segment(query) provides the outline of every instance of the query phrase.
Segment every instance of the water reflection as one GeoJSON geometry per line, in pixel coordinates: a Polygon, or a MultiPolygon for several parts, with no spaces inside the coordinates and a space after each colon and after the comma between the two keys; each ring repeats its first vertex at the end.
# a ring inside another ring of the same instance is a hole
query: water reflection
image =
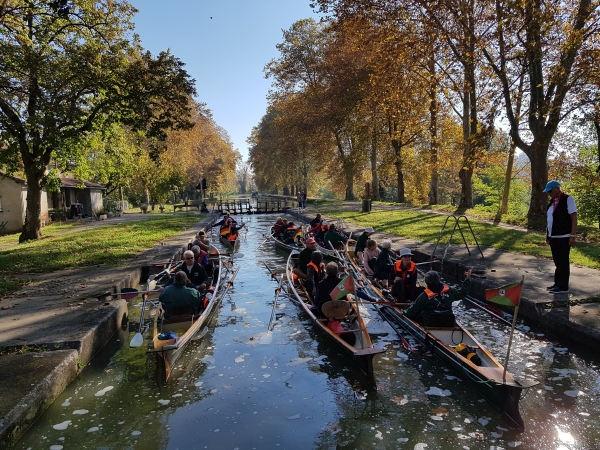
{"type": "MultiPolygon", "coordinates": [[[[363,374],[345,357],[318,335],[294,303],[284,295],[279,296],[274,330],[267,334],[276,285],[263,263],[280,273],[288,256],[267,242],[255,251],[274,216],[247,216],[243,219],[252,227],[239,251],[245,255],[236,262],[243,266],[204,338],[192,342],[176,366],[172,382],[165,384],[156,375],[154,356],[127,345],[134,332],[123,331],[102,350],[16,446],[20,449],[56,448],[157,449],[230,448],[405,449],[559,449],[599,448],[600,425],[596,419],[599,412],[600,374],[597,361],[590,356],[574,354],[566,347],[520,326],[525,333],[516,333],[509,369],[517,377],[537,379],[541,384],[529,392],[521,402],[521,412],[526,424],[526,432],[518,433],[458,373],[447,370],[435,357],[414,355],[405,351],[393,334],[380,329],[372,341],[388,351],[373,360],[378,389],[369,391],[363,374]]],[[[458,319],[503,361],[510,330],[475,310],[458,309],[458,319]]],[[[376,325],[379,317],[373,309],[363,315],[376,325]]],[[[139,312],[139,299],[130,310],[139,312]]]]}

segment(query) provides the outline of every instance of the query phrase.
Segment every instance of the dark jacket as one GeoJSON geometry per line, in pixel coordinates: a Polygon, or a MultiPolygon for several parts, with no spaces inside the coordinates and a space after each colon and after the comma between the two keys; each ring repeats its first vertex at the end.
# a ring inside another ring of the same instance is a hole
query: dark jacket
{"type": "Polygon", "coordinates": [[[315,298],[315,304],[320,310],[322,305],[326,302],[332,300],[330,294],[334,289],[341,281],[337,276],[328,276],[318,284],[316,297],[315,298]]]}
{"type": "Polygon", "coordinates": [[[376,277],[383,276],[380,274],[385,274],[386,277],[390,275],[393,271],[393,267],[396,259],[394,254],[389,250],[382,248],[379,254],[375,263],[374,273],[376,277]]]}
{"type": "Polygon", "coordinates": [[[199,307],[201,303],[201,296],[198,290],[190,287],[182,286],[170,285],[160,294],[159,299],[163,306],[167,318],[169,314],[169,309],[191,307],[194,309],[194,314],[198,313],[199,307]]]}
{"type": "MultiPolygon", "coordinates": [[[[311,249],[307,247],[300,252],[298,259],[298,269],[305,274],[307,273],[307,265],[311,262],[312,258],[312,252],[316,250],[311,249]]],[[[325,254],[323,254],[323,261],[338,261],[337,257],[325,254]]]]}
{"type": "MultiPolygon", "coordinates": [[[[420,294],[412,305],[404,311],[405,315],[410,318],[418,321],[424,312],[432,312],[440,306],[440,304],[451,312],[452,303],[465,297],[469,292],[471,285],[471,279],[468,278],[463,281],[461,288],[449,288],[447,292],[435,296],[431,298],[428,296],[427,291],[420,294]]],[[[445,285],[441,285],[431,290],[435,293],[441,292],[445,285]]]]}
{"type": "Polygon", "coordinates": [[[369,238],[369,237],[366,232],[363,232],[359,237],[356,244],[355,250],[356,254],[358,252],[364,252],[365,247],[366,249],[366,244],[369,238]]]}
{"type": "Polygon", "coordinates": [[[196,287],[200,286],[201,284],[208,283],[208,276],[204,267],[199,264],[196,261],[189,272],[187,268],[185,261],[175,270],[175,273],[181,270],[185,272],[190,282],[196,287]]]}

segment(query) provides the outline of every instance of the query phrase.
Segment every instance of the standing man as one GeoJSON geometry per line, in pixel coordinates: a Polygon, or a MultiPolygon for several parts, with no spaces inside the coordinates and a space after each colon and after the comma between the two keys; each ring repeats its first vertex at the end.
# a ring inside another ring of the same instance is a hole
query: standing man
{"type": "Polygon", "coordinates": [[[577,209],[573,197],[566,194],[560,189],[560,183],[554,180],[550,180],[547,184],[544,190],[550,197],[550,201],[547,207],[547,234],[546,241],[550,246],[554,263],[556,267],[554,277],[554,284],[548,288],[549,292],[554,293],[569,293],[570,261],[569,263],[570,249],[575,243],[575,239],[577,228],[577,209]]]}

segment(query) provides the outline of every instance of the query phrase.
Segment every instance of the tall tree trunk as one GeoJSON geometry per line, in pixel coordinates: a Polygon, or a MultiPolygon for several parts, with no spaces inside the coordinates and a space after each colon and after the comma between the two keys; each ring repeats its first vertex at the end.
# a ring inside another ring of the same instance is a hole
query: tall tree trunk
{"type": "Polygon", "coordinates": [[[25,221],[23,226],[21,235],[19,237],[19,242],[38,239],[42,236],[41,229],[41,196],[43,191],[40,185],[40,177],[35,173],[30,173],[26,169],[27,188],[26,211],[25,221]]]}
{"type": "Polygon", "coordinates": [[[345,201],[355,201],[354,186],[354,173],[352,165],[347,161],[345,161],[343,166],[344,168],[344,173],[346,182],[346,186],[345,201]]]}
{"type": "Polygon", "coordinates": [[[379,193],[379,181],[377,167],[377,141],[376,124],[373,127],[372,141],[370,158],[371,168],[371,197],[375,200],[381,200],[379,193]]]}
{"type": "Polygon", "coordinates": [[[508,158],[505,176],[505,180],[503,193],[500,211],[500,215],[507,214],[508,199],[510,191],[510,187],[514,162],[514,156],[516,147],[513,141],[509,137],[509,147],[508,158]]]}
{"type": "Polygon", "coordinates": [[[397,192],[398,202],[403,203],[405,202],[405,190],[403,173],[402,154],[401,155],[402,146],[401,141],[394,139],[393,138],[391,142],[394,149],[395,155],[395,160],[394,164],[396,168],[397,176],[397,192]]]}
{"type": "Polygon", "coordinates": [[[461,208],[471,208],[473,205],[473,193],[472,182],[475,147],[475,143],[473,139],[477,131],[476,104],[476,98],[474,90],[474,85],[475,81],[474,74],[474,67],[472,63],[466,63],[464,84],[465,82],[463,98],[463,141],[464,139],[462,167],[459,172],[459,178],[461,182],[461,196],[459,206],[461,208]]]}
{"type": "Polygon", "coordinates": [[[549,144],[544,144],[534,141],[529,149],[526,153],[530,160],[531,172],[531,185],[532,189],[530,202],[530,206],[527,217],[528,219],[528,227],[534,229],[544,229],[546,225],[545,219],[546,215],[546,207],[548,203],[548,198],[547,194],[543,192],[546,183],[548,179],[548,170],[547,157],[549,144]]]}
{"type": "Polygon", "coordinates": [[[429,127],[430,135],[430,170],[431,176],[428,197],[430,205],[438,204],[439,173],[438,168],[438,147],[439,149],[438,136],[437,115],[438,109],[437,98],[438,92],[437,87],[435,63],[435,54],[433,51],[430,60],[429,58],[428,68],[432,81],[429,92],[430,102],[429,108],[430,118],[430,123],[429,127]]]}

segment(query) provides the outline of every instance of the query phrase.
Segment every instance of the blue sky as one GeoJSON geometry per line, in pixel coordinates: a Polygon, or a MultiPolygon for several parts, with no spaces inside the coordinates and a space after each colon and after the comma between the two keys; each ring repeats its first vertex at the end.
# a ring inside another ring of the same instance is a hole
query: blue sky
{"type": "Polygon", "coordinates": [[[309,0],[129,0],[140,12],[133,18],[144,47],[156,55],[159,51],[170,49],[172,53],[186,63],[186,70],[196,80],[197,100],[206,103],[213,113],[215,121],[229,133],[235,148],[241,152],[245,161],[248,157],[246,140],[265,112],[267,104],[266,97],[271,81],[264,78],[263,67],[272,59],[278,56],[276,45],[282,41],[282,29],[287,29],[297,20],[315,16],[309,5],[309,0]]]}

